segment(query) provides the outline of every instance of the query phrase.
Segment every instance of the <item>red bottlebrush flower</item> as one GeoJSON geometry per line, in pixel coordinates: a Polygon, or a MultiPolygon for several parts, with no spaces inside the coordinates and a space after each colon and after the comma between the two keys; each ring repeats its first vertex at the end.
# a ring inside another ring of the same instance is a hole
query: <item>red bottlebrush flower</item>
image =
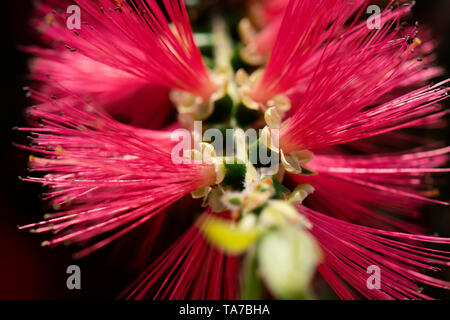
{"type": "MultiPolygon", "coordinates": [[[[45,4],[39,5],[38,10],[45,19],[34,22],[47,40],[56,45],[54,49],[31,48],[25,49],[39,57],[32,63],[32,79],[44,82],[46,91],[58,96],[65,95],[67,90],[86,97],[97,105],[122,118],[131,119],[133,124],[142,126],[161,127],[170,111],[166,88],[176,88],[193,93],[207,100],[216,87],[194,42],[192,32],[184,6],[179,3],[166,2],[168,14],[174,27],[170,27],[167,18],[156,4],[139,1],[133,4],[134,8],[122,1],[117,2],[105,0],[94,3],[90,1],[81,1],[77,2],[81,9],[84,29],[71,31],[66,28],[66,15],[45,4]],[[148,100],[153,100],[156,104],[149,104],[148,100]],[[155,111],[156,106],[165,107],[155,111]]],[[[56,1],[60,8],[62,3],[56,1]]]]}
{"type": "Polygon", "coordinates": [[[325,263],[319,267],[319,271],[342,299],[353,299],[360,296],[370,299],[429,299],[427,295],[421,293],[416,283],[421,283],[447,289],[449,288],[450,282],[439,280],[418,272],[417,269],[438,270],[429,264],[449,265],[449,253],[425,248],[423,244],[432,243],[448,243],[450,239],[398,233],[379,230],[351,224],[319,213],[307,208],[303,207],[298,210],[304,213],[314,226],[312,232],[325,252],[325,263]],[[367,287],[365,277],[367,265],[376,265],[383,269],[382,290],[371,290],[367,287]],[[413,245],[406,243],[412,239],[420,244],[413,245]]]}
{"type": "Polygon", "coordinates": [[[45,195],[45,199],[52,199],[53,207],[60,208],[67,204],[69,208],[65,212],[48,215],[49,219],[40,223],[28,225],[21,228],[32,228],[36,232],[55,231],[58,235],[44,245],[53,245],[68,241],[73,242],[80,242],[112,230],[116,233],[80,252],[80,257],[109,243],[115,239],[147,221],[153,216],[184,196],[198,189],[214,184],[216,177],[214,165],[198,164],[181,164],[173,167],[171,151],[170,133],[145,130],[138,131],[115,121],[109,117],[92,109],[78,109],[66,104],[59,107],[65,111],[60,114],[50,113],[39,108],[30,110],[32,117],[40,117],[45,125],[41,128],[23,129],[32,131],[36,136],[31,150],[45,155],[47,158],[30,157],[31,170],[35,172],[48,171],[53,172],[41,178],[28,178],[24,180],[42,183],[50,187],[50,191],[45,195]]]}
{"type": "Polygon", "coordinates": [[[379,29],[370,29],[361,17],[369,1],[348,2],[327,0],[251,1],[247,15],[237,27],[216,16],[194,33],[183,0],[164,0],[160,6],[156,0],[117,1],[107,0],[77,0],[82,16],[81,30],[67,30],[65,23],[66,15],[53,10],[61,1],[49,1],[38,6],[39,19],[33,22],[53,48],[25,48],[36,57],[30,72],[40,89],[30,91],[38,104],[29,110],[32,127],[19,130],[31,132],[32,146],[21,146],[39,155],[29,157],[32,176],[23,180],[42,183],[48,188],[43,198],[52,202],[54,212],[45,215],[47,220],[21,227],[36,232],[55,232],[54,237],[43,244],[53,246],[68,242],[84,246],[76,255],[81,258],[141,226],[153,222],[149,242],[152,246],[167,229],[164,212],[188,195],[197,200],[199,216],[192,212],[179,212],[197,221],[138,277],[121,297],[132,299],[257,299],[261,298],[306,299],[315,297],[315,279],[321,276],[342,299],[428,299],[419,284],[448,288],[450,283],[426,274],[450,263],[449,253],[438,247],[450,244],[450,239],[425,235],[426,228],[413,222],[426,204],[449,205],[434,198],[438,191],[430,185],[431,175],[446,173],[449,148],[431,145],[430,139],[412,135],[400,129],[441,125],[445,111],[439,103],[448,96],[447,80],[428,86],[427,81],[444,73],[440,67],[423,68],[434,62],[434,43],[426,30],[420,41],[417,27],[404,27],[399,20],[410,11],[410,4],[382,11],[379,29]],[[378,268],[381,277],[375,287],[368,284],[370,267],[378,268]],[[233,39],[228,29],[238,28],[243,39],[233,39]],[[409,150],[401,144],[414,141],[422,146],[409,150]],[[270,162],[265,164],[261,149],[270,153],[270,162]],[[169,116],[175,109],[179,112],[176,122],[169,116]]]}
{"type": "Polygon", "coordinates": [[[424,180],[427,174],[449,172],[449,168],[441,168],[448,160],[449,147],[439,149],[412,153],[372,155],[366,156],[349,156],[342,152],[332,155],[319,155],[309,164],[309,168],[317,172],[317,176],[303,177],[294,175],[290,177],[297,183],[308,183],[315,186],[315,192],[310,199],[310,205],[316,209],[343,220],[374,226],[385,229],[398,230],[415,233],[422,230],[417,226],[401,219],[404,218],[418,216],[420,210],[426,202],[446,205],[448,203],[426,197],[434,194],[437,190],[430,190],[424,180]],[[382,214],[381,212],[394,212],[396,216],[382,214]]]}
{"type": "Polygon", "coordinates": [[[129,299],[142,299],[149,296],[150,289],[154,288],[151,298],[156,299],[172,299],[177,300],[189,298],[197,300],[210,299],[237,299],[239,281],[240,263],[238,257],[228,256],[208,244],[197,227],[192,227],[171,247],[151,265],[142,274],[128,290],[122,294],[122,298],[129,299]]]}
{"type": "Polygon", "coordinates": [[[200,53],[194,42],[191,28],[184,5],[179,1],[164,1],[167,13],[171,20],[173,28],[169,25],[168,19],[155,2],[135,1],[132,8],[123,1],[114,1],[102,0],[94,2],[81,0],[77,2],[83,12],[83,21],[89,26],[76,33],[70,32],[62,25],[51,26],[45,31],[46,35],[54,40],[64,39],[64,45],[96,61],[127,72],[141,79],[168,87],[188,91],[207,99],[214,92],[215,86],[204,63],[200,53]]]}
{"type": "Polygon", "coordinates": [[[96,61],[80,54],[75,54],[66,49],[57,50],[34,48],[27,48],[27,51],[40,57],[32,62],[32,79],[38,81],[43,84],[39,91],[61,98],[63,97],[75,103],[76,99],[71,98],[66,91],[75,92],[97,109],[101,109],[106,111],[117,119],[123,119],[136,126],[155,129],[161,128],[170,116],[172,109],[168,97],[168,89],[164,87],[137,77],[131,74],[96,61]],[[149,104],[149,99],[155,103],[149,104]],[[68,65],[73,66],[68,69],[68,65]]]}

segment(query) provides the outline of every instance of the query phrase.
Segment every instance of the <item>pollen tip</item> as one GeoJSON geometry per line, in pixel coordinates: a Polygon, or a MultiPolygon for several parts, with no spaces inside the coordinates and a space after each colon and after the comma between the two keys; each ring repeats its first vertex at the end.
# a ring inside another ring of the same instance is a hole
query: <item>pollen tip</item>
{"type": "Polygon", "coordinates": [[[63,148],[61,146],[57,146],[55,149],[55,153],[58,155],[62,155],[63,153],[63,148]]]}
{"type": "Polygon", "coordinates": [[[41,243],[41,247],[45,247],[50,245],[50,242],[48,241],[44,241],[41,243]]]}
{"type": "Polygon", "coordinates": [[[45,15],[44,19],[45,23],[48,23],[46,24],[51,25],[55,20],[55,18],[53,14],[49,13],[46,15],[45,15]]]}

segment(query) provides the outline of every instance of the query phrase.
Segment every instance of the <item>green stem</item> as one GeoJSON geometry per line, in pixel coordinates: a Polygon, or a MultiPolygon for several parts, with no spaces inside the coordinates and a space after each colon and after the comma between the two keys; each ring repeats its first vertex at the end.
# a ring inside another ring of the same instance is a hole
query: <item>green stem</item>
{"type": "Polygon", "coordinates": [[[227,93],[233,101],[233,107],[231,112],[230,125],[232,128],[236,127],[236,122],[233,117],[236,107],[239,103],[239,97],[233,69],[231,63],[233,52],[233,47],[231,38],[225,21],[221,18],[217,16],[213,18],[212,25],[212,38],[214,45],[214,55],[216,70],[217,72],[225,74],[228,79],[228,84],[227,93]]]}

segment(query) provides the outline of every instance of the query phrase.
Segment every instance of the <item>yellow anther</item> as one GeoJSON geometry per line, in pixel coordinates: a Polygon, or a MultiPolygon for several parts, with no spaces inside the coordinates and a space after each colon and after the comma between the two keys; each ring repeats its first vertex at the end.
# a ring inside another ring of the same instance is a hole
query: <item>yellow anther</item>
{"type": "Polygon", "coordinates": [[[63,148],[61,146],[57,146],[55,149],[55,153],[58,155],[62,155],[63,153],[63,148]]]}
{"type": "Polygon", "coordinates": [[[243,69],[239,69],[236,73],[236,82],[237,82],[239,86],[243,86],[249,83],[249,76],[247,72],[243,69]]]}
{"type": "Polygon", "coordinates": [[[278,111],[276,107],[271,107],[265,112],[264,117],[266,123],[270,129],[278,129],[281,127],[282,121],[282,115],[278,111]]]}
{"type": "Polygon", "coordinates": [[[238,31],[241,38],[244,43],[247,44],[251,42],[254,38],[256,35],[256,31],[252,24],[248,18],[244,18],[242,19],[241,19],[238,25],[238,31]]]}
{"type": "MultiPolygon", "coordinates": [[[[296,151],[286,154],[281,149],[281,161],[283,165],[287,172],[295,174],[303,174],[303,165],[306,164],[312,160],[314,156],[312,152],[308,150],[304,150],[296,151]]],[[[311,174],[313,172],[307,171],[311,174]]]]}
{"type": "Polygon", "coordinates": [[[189,150],[185,150],[183,153],[183,157],[188,159],[193,160],[201,161],[202,159],[202,154],[200,151],[193,149],[189,150]]]}
{"type": "Polygon", "coordinates": [[[53,14],[49,13],[46,15],[45,15],[44,19],[45,23],[49,24],[50,26],[55,20],[55,18],[53,14]]]}
{"type": "Polygon", "coordinates": [[[202,160],[207,163],[213,163],[214,159],[216,156],[216,152],[214,148],[211,144],[207,143],[201,143],[200,146],[202,156],[202,160]]]}
{"type": "Polygon", "coordinates": [[[217,158],[216,157],[214,161],[215,165],[216,180],[216,184],[218,184],[222,183],[225,177],[226,173],[225,165],[223,163],[222,159],[217,158]]]}
{"type": "Polygon", "coordinates": [[[436,197],[440,195],[440,190],[436,188],[428,191],[425,191],[424,194],[426,197],[436,197]]]}
{"type": "Polygon", "coordinates": [[[268,60],[268,56],[259,54],[255,45],[254,40],[257,36],[256,30],[248,18],[244,18],[239,22],[238,29],[242,41],[245,45],[240,52],[240,56],[242,60],[251,65],[256,66],[265,64],[268,60]]]}
{"type": "Polygon", "coordinates": [[[423,42],[418,38],[417,37],[415,38],[413,43],[414,47],[419,45],[423,42]]]}
{"type": "Polygon", "coordinates": [[[289,202],[295,205],[296,204],[300,204],[306,199],[308,195],[314,193],[315,189],[311,185],[307,184],[301,184],[295,188],[291,194],[288,199],[289,202]]]}
{"type": "Polygon", "coordinates": [[[279,112],[284,112],[282,113],[289,111],[291,108],[291,102],[289,98],[285,95],[283,94],[281,94],[274,97],[267,102],[267,106],[272,107],[276,107],[279,112]]]}
{"type": "Polygon", "coordinates": [[[291,104],[290,100],[286,95],[282,94],[273,97],[265,101],[259,100],[253,96],[252,92],[257,84],[262,78],[265,70],[262,67],[254,72],[249,76],[246,71],[241,69],[236,72],[236,81],[239,86],[238,92],[242,103],[248,108],[252,110],[260,110],[264,111],[272,107],[276,108],[280,114],[281,118],[283,118],[285,112],[291,108],[291,104]]]}
{"type": "Polygon", "coordinates": [[[41,244],[42,247],[45,247],[50,245],[50,242],[48,241],[43,241],[41,244]]]}
{"type": "Polygon", "coordinates": [[[211,190],[211,187],[206,187],[199,189],[191,193],[192,198],[196,199],[200,199],[203,198],[208,195],[211,190]]]}

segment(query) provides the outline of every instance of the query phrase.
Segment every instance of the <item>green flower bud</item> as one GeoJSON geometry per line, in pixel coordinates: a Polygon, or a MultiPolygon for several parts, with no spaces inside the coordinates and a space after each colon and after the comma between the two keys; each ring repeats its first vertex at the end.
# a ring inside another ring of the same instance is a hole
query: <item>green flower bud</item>
{"type": "Polygon", "coordinates": [[[258,248],[258,262],[260,275],[272,293],[279,299],[307,299],[311,291],[311,283],[317,267],[321,260],[321,252],[315,239],[310,233],[303,229],[288,226],[264,235],[260,240],[258,248]]]}

